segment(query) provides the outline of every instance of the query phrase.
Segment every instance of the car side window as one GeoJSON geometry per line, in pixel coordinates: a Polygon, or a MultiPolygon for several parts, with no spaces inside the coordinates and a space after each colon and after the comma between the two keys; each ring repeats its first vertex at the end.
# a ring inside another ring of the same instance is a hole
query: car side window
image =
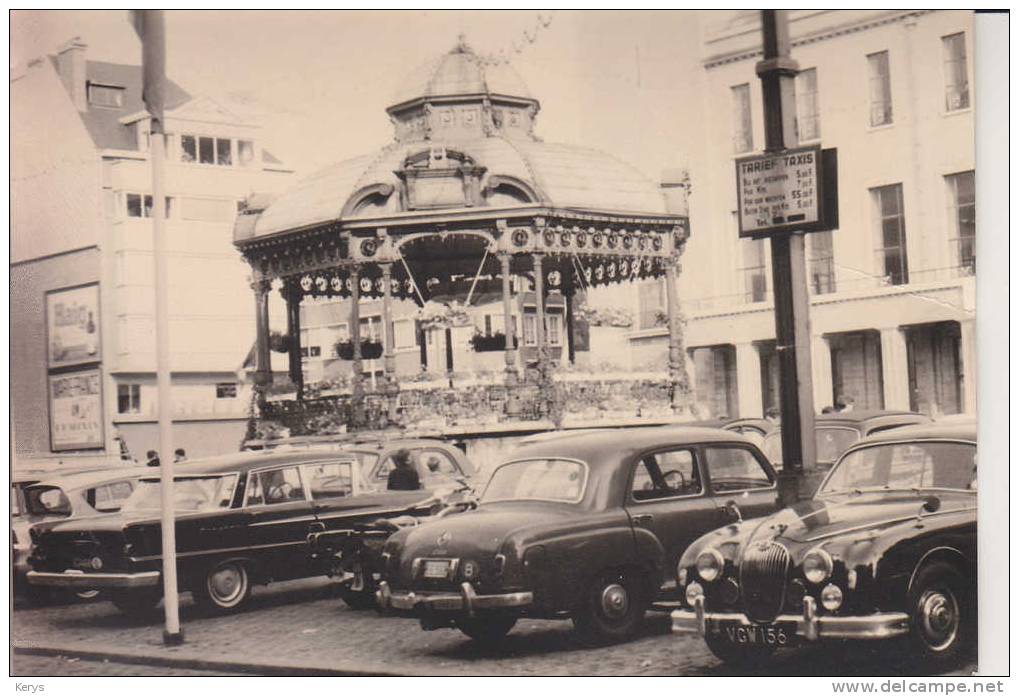
{"type": "Polygon", "coordinates": [[[447,453],[439,450],[423,450],[418,454],[418,458],[422,465],[422,469],[426,475],[456,475],[460,473],[459,469],[447,453]]]}
{"type": "Polygon", "coordinates": [[[248,504],[263,503],[268,504],[276,504],[305,499],[304,493],[297,467],[286,467],[279,469],[275,469],[258,472],[255,478],[257,483],[248,493],[248,504]]]}
{"type": "Polygon", "coordinates": [[[770,487],[774,484],[771,476],[750,450],[740,447],[708,446],[705,450],[705,457],[713,491],[718,492],[770,487]]]}
{"type": "Polygon", "coordinates": [[[119,510],[123,502],[133,492],[133,487],[130,481],[121,481],[102,485],[88,491],[85,497],[98,512],[114,512],[119,510]]]}
{"type": "Polygon", "coordinates": [[[326,463],[309,464],[302,467],[304,477],[308,484],[312,499],[317,500],[345,497],[353,495],[353,471],[351,462],[328,462],[326,463]]]}
{"type": "Polygon", "coordinates": [[[633,499],[639,501],[652,500],[673,497],[699,494],[704,491],[692,450],[680,449],[647,454],[637,462],[631,489],[633,499]]]}

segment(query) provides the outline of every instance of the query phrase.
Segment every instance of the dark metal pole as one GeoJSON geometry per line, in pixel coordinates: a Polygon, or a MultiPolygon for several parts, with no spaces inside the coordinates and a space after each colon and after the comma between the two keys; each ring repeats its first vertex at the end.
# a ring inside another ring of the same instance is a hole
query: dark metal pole
{"type": "MultiPolygon", "coordinates": [[[[774,235],[771,239],[777,355],[779,364],[783,467],[778,484],[783,502],[790,503],[798,498],[804,467],[816,464],[810,345],[809,303],[805,264],[805,236],[801,233],[774,235]]],[[[799,65],[791,58],[787,13],[782,10],[762,10],[763,59],[755,67],[761,80],[765,125],[765,148],[767,152],[777,152],[797,145],[795,126],[795,78],[799,65]]]]}
{"type": "Polygon", "coordinates": [[[303,369],[301,353],[300,305],[302,294],[300,287],[292,283],[285,286],[283,292],[286,299],[289,343],[288,347],[289,375],[291,380],[295,387],[298,400],[303,400],[303,369]]]}

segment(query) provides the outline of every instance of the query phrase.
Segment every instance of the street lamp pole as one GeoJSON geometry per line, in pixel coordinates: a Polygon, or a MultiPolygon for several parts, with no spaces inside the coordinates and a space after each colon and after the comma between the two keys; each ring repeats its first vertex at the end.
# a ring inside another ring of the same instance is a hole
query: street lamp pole
{"type": "MultiPolygon", "coordinates": [[[[777,353],[779,366],[783,470],[780,474],[779,488],[784,504],[798,499],[804,465],[814,465],[816,461],[810,344],[809,300],[806,278],[805,235],[801,232],[783,233],[771,235],[772,262],[777,353]]],[[[762,10],[763,59],[756,64],[756,72],[761,81],[765,127],[765,152],[779,152],[798,144],[795,122],[795,79],[799,65],[791,58],[787,11],[782,10],[762,10]]]]}

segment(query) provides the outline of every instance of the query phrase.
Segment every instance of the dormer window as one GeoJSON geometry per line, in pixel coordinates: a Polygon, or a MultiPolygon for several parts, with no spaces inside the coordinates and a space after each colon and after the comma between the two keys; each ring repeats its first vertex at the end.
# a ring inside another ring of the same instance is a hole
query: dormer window
{"type": "Polygon", "coordinates": [[[90,104],[97,106],[108,108],[122,108],[124,101],[124,88],[119,86],[88,83],[88,100],[90,104]]]}
{"type": "Polygon", "coordinates": [[[254,143],[249,140],[235,140],[228,138],[223,138],[190,134],[181,134],[180,139],[180,157],[182,162],[221,166],[233,166],[237,164],[244,166],[250,166],[254,161],[254,143]]]}

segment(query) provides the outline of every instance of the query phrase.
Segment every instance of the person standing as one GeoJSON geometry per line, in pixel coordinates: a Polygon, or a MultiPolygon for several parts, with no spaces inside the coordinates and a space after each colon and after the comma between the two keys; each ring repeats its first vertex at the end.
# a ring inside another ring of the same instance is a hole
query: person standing
{"type": "Polygon", "coordinates": [[[387,490],[417,490],[421,488],[420,480],[418,472],[411,462],[411,456],[409,451],[405,449],[401,449],[392,455],[392,459],[394,467],[389,473],[387,481],[387,490]]]}
{"type": "Polygon", "coordinates": [[[175,455],[174,459],[175,463],[180,462],[186,461],[187,458],[185,448],[177,448],[174,453],[175,455]]]}
{"type": "Polygon", "coordinates": [[[158,453],[154,450],[149,450],[146,455],[147,460],[146,462],[146,466],[153,467],[160,467],[160,459],[158,453]]]}

